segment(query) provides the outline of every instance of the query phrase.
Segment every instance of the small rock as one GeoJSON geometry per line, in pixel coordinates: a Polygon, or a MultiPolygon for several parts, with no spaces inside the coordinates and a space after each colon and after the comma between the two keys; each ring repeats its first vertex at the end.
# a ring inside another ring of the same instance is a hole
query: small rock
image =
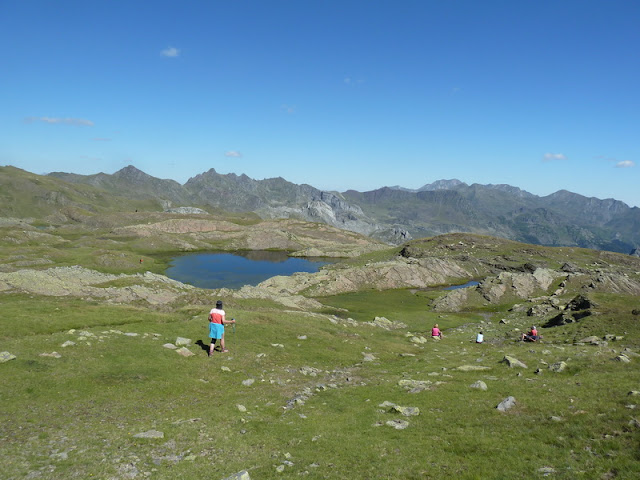
{"type": "Polygon", "coordinates": [[[5,351],[4,352],[0,352],[0,363],[4,363],[17,358],[17,357],[9,352],[5,351]]]}
{"type": "Polygon", "coordinates": [[[75,342],[68,340],[69,341],[65,341],[61,346],[64,348],[71,346],[75,346],[76,344],[75,342]]]}
{"type": "Polygon", "coordinates": [[[390,412],[395,413],[399,413],[405,416],[416,416],[420,414],[420,411],[418,407],[406,407],[395,405],[391,407],[390,412]]]}
{"type": "Polygon", "coordinates": [[[486,391],[488,388],[485,382],[479,380],[470,385],[470,388],[480,389],[481,390],[486,391]]]}
{"type": "Polygon", "coordinates": [[[227,372],[231,372],[231,369],[229,367],[225,366],[220,366],[221,370],[227,372]]]}
{"type": "Polygon", "coordinates": [[[240,404],[237,404],[236,406],[239,411],[244,413],[248,411],[247,410],[245,406],[240,404]]]}
{"type": "Polygon", "coordinates": [[[182,347],[174,351],[184,357],[188,357],[196,355],[195,354],[185,347],[182,347]]]}
{"type": "Polygon", "coordinates": [[[169,343],[168,343],[167,343],[162,346],[165,348],[171,349],[174,350],[178,348],[173,344],[169,343]]]}
{"type": "Polygon", "coordinates": [[[538,469],[538,472],[544,475],[545,476],[550,475],[556,472],[556,471],[554,468],[550,467],[542,467],[538,469]]]}
{"type": "Polygon", "coordinates": [[[509,396],[501,402],[500,403],[496,408],[499,411],[503,412],[508,410],[512,408],[516,405],[516,401],[514,397],[513,396],[509,396]]]}
{"type": "Polygon", "coordinates": [[[49,353],[41,353],[40,356],[47,357],[60,358],[63,356],[57,352],[53,351],[55,352],[49,353]]]}
{"type": "Polygon", "coordinates": [[[250,386],[256,381],[253,379],[245,379],[247,380],[243,380],[242,383],[245,386],[250,386]]]}
{"type": "Polygon", "coordinates": [[[555,422],[561,422],[565,420],[561,417],[557,416],[551,416],[550,419],[551,420],[555,422]]]}
{"type": "Polygon", "coordinates": [[[410,424],[406,421],[402,420],[391,420],[386,422],[386,425],[390,426],[398,430],[406,429],[409,425],[410,424]]]}
{"type": "Polygon", "coordinates": [[[502,363],[507,363],[510,368],[518,367],[519,368],[528,368],[527,365],[520,361],[514,357],[507,355],[505,355],[502,361],[502,363]]]}
{"type": "Polygon", "coordinates": [[[367,353],[363,353],[363,361],[366,362],[370,362],[376,360],[376,358],[373,354],[367,353]]]}
{"type": "Polygon", "coordinates": [[[191,345],[192,342],[191,339],[186,338],[182,337],[177,337],[175,344],[177,346],[187,346],[191,345]]]}
{"type": "Polygon", "coordinates": [[[251,480],[250,477],[249,473],[245,470],[242,471],[234,474],[222,480],[251,480]]]}
{"type": "Polygon", "coordinates": [[[629,357],[623,354],[621,354],[614,358],[614,360],[624,363],[630,363],[631,361],[629,357]]]}
{"type": "Polygon", "coordinates": [[[155,439],[164,438],[164,433],[160,431],[154,430],[151,430],[144,432],[134,435],[134,438],[138,438],[155,439]]]}
{"type": "Polygon", "coordinates": [[[297,339],[302,340],[306,340],[307,338],[307,336],[305,335],[301,335],[297,337],[297,339]]]}
{"type": "Polygon", "coordinates": [[[553,372],[558,373],[562,372],[563,371],[567,368],[567,364],[563,361],[555,363],[549,365],[548,369],[553,372]]]}

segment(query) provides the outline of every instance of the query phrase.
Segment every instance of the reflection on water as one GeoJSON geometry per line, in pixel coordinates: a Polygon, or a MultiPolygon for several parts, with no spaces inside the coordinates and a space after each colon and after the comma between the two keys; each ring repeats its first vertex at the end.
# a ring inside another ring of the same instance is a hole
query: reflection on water
{"type": "Polygon", "coordinates": [[[202,288],[214,289],[219,288],[239,288],[245,285],[256,285],[265,280],[274,276],[281,275],[287,276],[297,272],[316,272],[324,265],[331,262],[325,259],[316,259],[312,260],[300,258],[288,257],[285,252],[262,251],[249,251],[236,254],[222,253],[198,254],[191,254],[173,258],[165,274],[170,278],[202,288]]]}

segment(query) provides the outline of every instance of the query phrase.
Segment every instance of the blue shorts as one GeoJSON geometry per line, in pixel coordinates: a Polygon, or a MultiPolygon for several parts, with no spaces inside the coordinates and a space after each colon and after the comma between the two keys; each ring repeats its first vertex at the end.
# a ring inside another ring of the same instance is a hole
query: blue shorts
{"type": "Polygon", "coordinates": [[[224,325],[219,324],[210,322],[209,325],[209,337],[212,339],[221,339],[224,333],[224,325]]]}

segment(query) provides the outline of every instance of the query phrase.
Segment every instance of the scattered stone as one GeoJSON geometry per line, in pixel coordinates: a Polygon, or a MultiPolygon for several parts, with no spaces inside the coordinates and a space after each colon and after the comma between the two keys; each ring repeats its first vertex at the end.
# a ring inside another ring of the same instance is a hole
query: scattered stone
{"type": "Polygon", "coordinates": [[[221,366],[221,370],[227,372],[231,372],[231,369],[229,367],[225,366],[221,366]]]}
{"type": "Polygon", "coordinates": [[[628,425],[634,428],[640,428],[640,421],[634,418],[628,422],[628,425]]]}
{"type": "Polygon", "coordinates": [[[0,352],[0,363],[4,363],[17,358],[17,357],[9,352],[5,351],[4,352],[0,352]]]}
{"type": "Polygon", "coordinates": [[[307,336],[305,335],[301,335],[297,337],[297,339],[302,340],[306,340],[307,338],[307,336]]]}
{"type": "Polygon", "coordinates": [[[247,408],[244,405],[238,404],[236,406],[239,411],[243,413],[245,413],[247,412],[247,408]]]}
{"type": "Polygon", "coordinates": [[[550,365],[549,365],[548,369],[553,372],[558,373],[562,372],[563,371],[567,368],[567,366],[566,362],[562,361],[561,362],[557,362],[550,365]]]}
{"type": "Polygon", "coordinates": [[[175,344],[177,346],[187,346],[191,345],[192,342],[191,339],[186,338],[182,337],[177,337],[175,344]]]}
{"type": "Polygon", "coordinates": [[[184,357],[188,357],[196,355],[195,354],[185,347],[182,347],[174,351],[184,357]]]}
{"type": "Polygon", "coordinates": [[[640,396],[640,391],[631,391],[627,394],[630,396],[640,396]]]}
{"type": "Polygon", "coordinates": [[[425,337],[421,336],[418,336],[412,335],[409,337],[409,341],[416,344],[422,344],[427,343],[427,339],[425,337]]]}
{"type": "Polygon", "coordinates": [[[159,439],[164,437],[164,433],[160,431],[154,430],[150,430],[145,432],[144,432],[134,435],[134,438],[159,439]]]}
{"type": "Polygon", "coordinates": [[[640,357],[640,354],[634,352],[628,348],[626,348],[622,350],[621,354],[623,354],[630,358],[633,357],[640,357]]]}
{"type": "Polygon", "coordinates": [[[68,340],[69,341],[65,341],[61,346],[64,348],[71,346],[75,346],[76,344],[75,342],[68,340]]]}
{"type": "Polygon", "coordinates": [[[556,471],[554,468],[550,467],[542,467],[538,469],[539,474],[540,473],[544,475],[542,476],[547,476],[556,473],[556,471]]]}
{"type": "Polygon", "coordinates": [[[463,365],[456,368],[454,370],[466,372],[473,371],[481,371],[488,370],[492,367],[485,366],[473,365],[463,365]]]}
{"type": "Polygon", "coordinates": [[[278,465],[276,468],[276,470],[278,473],[282,473],[285,469],[285,465],[278,465]]]}
{"type": "Polygon", "coordinates": [[[506,354],[501,362],[502,363],[507,363],[510,368],[518,367],[519,368],[528,368],[527,365],[520,361],[514,357],[507,355],[506,354]]]}
{"type": "Polygon", "coordinates": [[[406,389],[411,393],[418,393],[425,390],[429,389],[433,383],[433,382],[426,380],[420,380],[402,379],[398,381],[398,385],[406,389]]]}
{"type": "Polygon", "coordinates": [[[60,358],[63,356],[57,352],[53,351],[55,352],[49,353],[41,353],[40,356],[47,357],[60,358]]]}
{"type": "Polygon", "coordinates": [[[316,368],[307,366],[304,366],[299,369],[300,373],[306,376],[310,376],[314,377],[318,375],[318,374],[322,371],[316,368]]]}
{"type": "Polygon", "coordinates": [[[402,420],[391,420],[386,422],[386,425],[390,426],[398,430],[401,430],[406,429],[409,425],[410,424],[406,421],[402,420]]]}
{"type": "Polygon", "coordinates": [[[561,417],[557,416],[552,416],[551,415],[550,420],[556,422],[561,422],[565,420],[561,417]]]}
{"type": "Polygon", "coordinates": [[[470,388],[480,389],[481,390],[486,391],[488,388],[485,382],[479,380],[470,385],[470,388]]]}
{"type": "Polygon", "coordinates": [[[400,353],[399,356],[402,357],[414,357],[417,355],[410,353],[400,353]]]}
{"type": "Polygon", "coordinates": [[[496,409],[499,411],[504,412],[512,408],[516,405],[516,401],[514,397],[513,396],[509,396],[497,405],[496,409]]]}
{"type": "Polygon", "coordinates": [[[404,323],[395,321],[391,321],[384,317],[375,317],[373,321],[368,323],[371,325],[379,327],[388,330],[406,328],[408,327],[404,323]]]}
{"type": "Polygon", "coordinates": [[[403,415],[404,416],[416,416],[420,414],[420,411],[418,407],[406,407],[397,405],[393,405],[389,411],[389,412],[394,413],[399,413],[403,415]]]}
{"type": "Polygon", "coordinates": [[[126,336],[131,337],[135,337],[139,336],[139,334],[134,332],[128,332],[123,334],[126,336]]]}
{"type": "Polygon", "coordinates": [[[171,349],[174,350],[178,348],[173,344],[169,343],[168,343],[167,343],[162,346],[165,348],[171,349]]]}
{"type": "Polygon", "coordinates": [[[620,354],[613,359],[615,360],[624,363],[629,363],[631,362],[630,358],[623,354],[620,354]]]}
{"type": "Polygon", "coordinates": [[[576,311],[582,310],[586,310],[597,306],[598,305],[591,301],[587,296],[581,294],[578,295],[566,305],[565,310],[576,311]]]}
{"type": "Polygon", "coordinates": [[[271,344],[272,347],[283,348],[284,348],[284,345],[282,344],[271,344]]]}
{"type": "Polygon", "coordinates": [[[247,386],[251,386],[255,381],[254,379],[247,379],[242,381],[242,385],[247,386]]]}
{"type": "Polygon", "coordinates": [[[373,361],[377,359],[373,354],[363,352],[363,361],[365,362],[369,362],[373,361]]]}

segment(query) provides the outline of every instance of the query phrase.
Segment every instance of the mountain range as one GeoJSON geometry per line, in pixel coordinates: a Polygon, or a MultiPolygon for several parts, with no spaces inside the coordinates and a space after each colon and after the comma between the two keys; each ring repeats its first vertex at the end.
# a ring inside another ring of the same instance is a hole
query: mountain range
{"type": "Polygon", "coordinates": [[[628,253],[640,246],[640,209],[616,200],[587,197],[564,190],[540,197],[510,185],[469,185],[458,180],[439,180],[415,190],[394,186],[363,192],[351,190],[340,192],[323,191],[306,184],[298,185],[281,178],[255,180],[243,174],[219,174],[213,168],[190,179],[183,185],[173,180],[154,178],[131,165],[111,174],[80,175],[71,173],[54,172],[42,177],[13,167],[0,167],[1,200],[0,214],[10,216],[32,216],[49,212],[55,205],[73,206],[97,212],[110,207],[117,208],[196,212],[200,211],[253,212],[263,218],[296,218],[329,224],[339,228],[360,233],[393,244],[400,244],[410,239],[454,232],[466,232],[496,236],[528,243],[551,246],[574,246],[628,253]]]}

